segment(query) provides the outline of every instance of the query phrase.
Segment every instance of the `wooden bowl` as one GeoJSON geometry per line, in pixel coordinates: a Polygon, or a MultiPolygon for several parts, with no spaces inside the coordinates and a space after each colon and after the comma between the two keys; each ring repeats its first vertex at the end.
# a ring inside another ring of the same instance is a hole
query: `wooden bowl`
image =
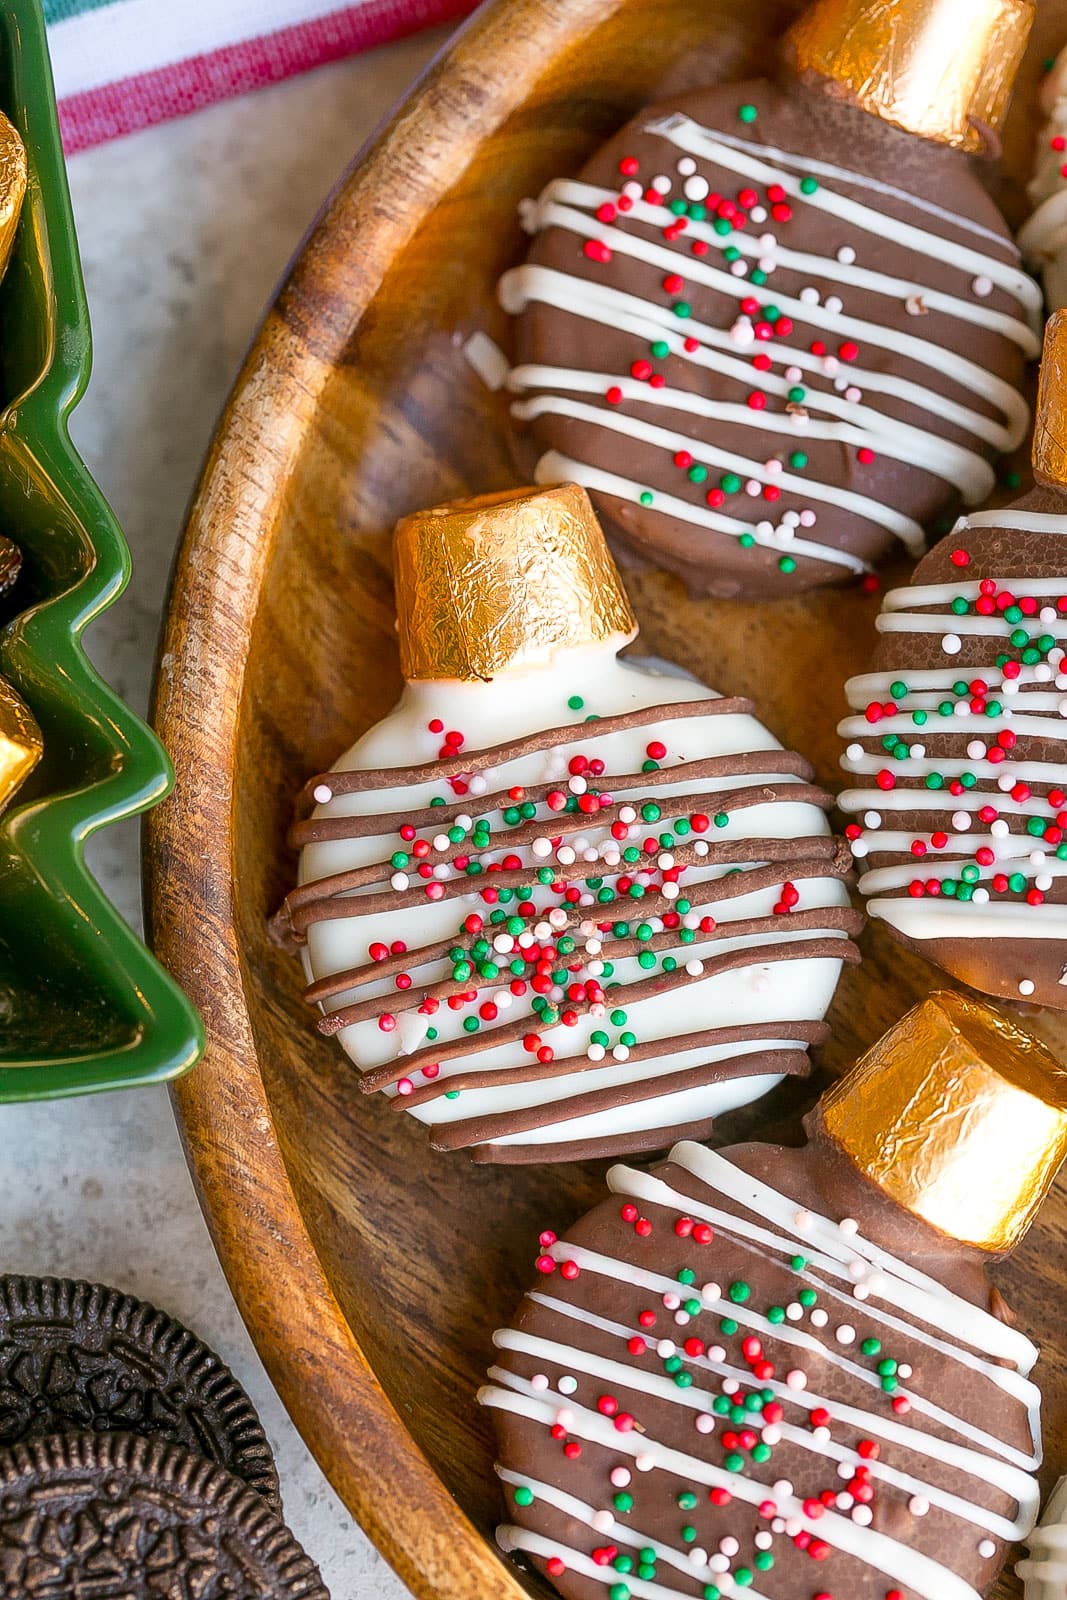
{"type": "MultiPolygon", "coordinates": [[[[156,722],[178,765],[177,794],[148,824],[148,882],[152,940],[204,1012],[210,1039],[206,1061],[174,1091],[193,1169],[235,1297],[291,1414],[342,1497],[419,1596],[514,1599],[538,1587],[496,1556],[490,1533],[500,1508],[488,1421],[473,1402],[497,1325],[507,1319],[528,1284],[538,1229],[564,1226],[602,1193],[603,1166],[480,1167],[429,1151],[421,1130],[382,1099],[360,1097],[342,1051],[317,1035],[301,999],[299,966],[268,943],[265,921],[295,877],[283,840],[296,790],[388,709],[398,691],[388,533],[398,515],[436,500],[511,483],[502,399],[487,392],[461,351],[475,328],[507,342],[493,285],[523,248],[515,204],[553,175],[570,171],[641,103],[660,91],[756,69],[797,5],[785,0],[494,0],[458,36],[345,177],[270,311],[220,425],[182,546],[157,682],[156,722]]],[[[865,666],[877,602],[852,590],[763,606],[687,601],[675,581],[649,573],[631,582],[647,650],[684,661],[723,691],[753,693],[773,730],[816,760],[822,781],[835,782],[843,680],[865,666]]],[[[1067,1200],[1060,1190],[1001,1281],[1026,1326],[1047,1334],[1047,1483],[1067,1468],[1067,1332],[1049,1319],[1052,1286],[1062,1291],[1067,1200]]],[[[865,965],[842,982],[823,1068],[838,1071],[937,981],[931,968],[870,931],[865,965]]],[[[722,1121],[721,1138],[797,1133],[795,1116],[813,1091],[802,1084],[722,1121]]],[[[1016,104],[1031,105],[1041,60],[1067,38],[1066,0],[1045,0],[1016,104]]],[[[1008,133],[1009,169],[1020,178],[1030,154],[1034,124],[1020,113],[1008,133]]],[[[1034,1025],[1064,1045],[1063,1027],[1038,1015],[1034,1025]]],[[[1019,1593],[1009,1577],[996,1594],[1019,1593]]]]}

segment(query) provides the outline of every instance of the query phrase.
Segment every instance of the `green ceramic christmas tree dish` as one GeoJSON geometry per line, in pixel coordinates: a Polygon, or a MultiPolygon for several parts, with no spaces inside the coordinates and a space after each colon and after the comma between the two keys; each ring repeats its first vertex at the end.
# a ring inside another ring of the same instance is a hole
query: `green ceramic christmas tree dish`
{"type": "Polygon", "coordinates": [[[68,418],[86,389],[92,359],[89,323],[58,129],[40,0],[6,0],[0,11],[0,105],[21,132],[29,158],[29,185],[12,261],[0,290],[0,529],[20,544],[24,572],[0,619],[0,669],[29,704],[44,733],[44,758],[0,824],[0,1103],[102,1090],[169,1079],[193,1066],[203,1045],[200,1023],[192,1006],[110,905],[84,864],[84,843],[95,830],[152,806],[169,791],[170,765],[154,735],[105,685],[87,661],[81,642],[84,628],[120,595],[129,574],[129,552],[115,519],[68,437],[68,418]]]}

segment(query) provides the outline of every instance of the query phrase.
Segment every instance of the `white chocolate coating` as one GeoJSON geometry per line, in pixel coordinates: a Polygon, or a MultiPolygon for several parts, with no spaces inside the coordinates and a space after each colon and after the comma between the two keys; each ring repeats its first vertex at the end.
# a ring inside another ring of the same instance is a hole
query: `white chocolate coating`
{"type": "MultiPolygon", "coordinates": [[[[371,966],[369,946],[403,940],[412,955],[408,1005],[392,977],[363,979],[357,999],[378,1002],[338,1034],[344,1049],[364,1074],[419,1051],[432,1058],[427,1029],[435,1025],[440,1049],[464,1039],[463,1025],[487,1000],[499,1007],[493,1028],[527,1022],[577,1070],[516,1080],[516,1071],[532,1064],[521,1037],[494,1045],[480,1022],[471,1048],[433,1065],[434,1097],[420,1101],[421,1074],[400,1084],[414,1115],[438,1131],[488,1117],[519,1119],[512,1132],[501,1124],[464,1143],[547,1147],[640,1135],[690,1125],[762,1095],[782,1076],[761,1063],[766,1053],[805,1051],[795,1028],[821,1020],[834,991],[842,962],[814,952],[827,938],[848,945],[842,922],[848,893],[828,865],[798,876],[794,915],[811,913],[806,929],[775,913],[794,866],[788,845],[750,893],[721,892],[730,872],[758,870],[762,852],[745,857],[742,841],[815,840],[824,859],[831,855],[828,824],[818,804],[776,798],[802,779],[776,762],[777,741],[749,714],[696,714],[599,735],[588,716],[606,717],[707,699],[712,693],[675,668],[618,660],[616,644],[561,652],[545,667],[506,674],[489,683],[415,682],[407,685],[396,708],[344,755],[335,770],[366,770],[434,760],[443,734],[427,731],[433,720],[464,734],[463,754],[574,722],[574,741],[531,750],[482,775],[483,800],[470,793],[469,815],[503,831],[501,793],[518,784],[531,792],[555,781],[574,792],[585,784],[567,774],[576,751],[606,763],[599,790],[626,789],[602,819],[576,820],[562,841],[544,803],[537,808],[544,832],[509,851],[506,834],[480,857],[484,864],[519,855],[529,871],[581,858],[609,886],[628,868],[619,851],[656,837],[680,814],[710,810],[757,783],[768,786],[700,839],[694,833],[676,843],[695,853],[675,883],[658,879],[674,862],[668,850],[629,869],[653,897],[663,890],[658,916],[645,914],[657,960],[653,974],[632,953],[612,957],[612,934],[596,927],[606,918],[641,918],[640,906],[601,905],[583,881],[580,904],[568,907],[577,944],[567,981],[603,976],[607,1004],[588,1008],[568,1026],[540,1027],[529,992],[514,996],[507,963],[521,953],[501,923],[487,929],[500,977],[480,984],[475,1002],[426,1014],[416,1003],[429,985],[449,980],[453,964],[446,951],[470,912],[489,918],[480,878],[469,879],[471,892],[431,902],[420,879],[403,872],[393,879],[396,905],[360,916],[358,892],[339,903],[351,913],[312,923],[307,930],[306,967],[314,980],[371,966]],[[759,775],[686,776],[645,791],[641,769],[651,739],[668,747],[659,768],[750,754],[759,775]],[[781,1022],[781,1036],[670,1048],[669,1041],[684,1035],[781,1022]],[[754,1073],[677,1088],[676,1074],[752,1053],[754,1073]],[[510,1071],[510,1082],[463,1088],[457,1099],[444,1097],[450,1081],[472,1072],[510,1071]],[[630,1000],[626,989],[659,974],[668,956],[676,965],[669,990],[630,1000]],[[652,796],[663,816],[651,825],[638,814],[620,840],[609,827],[652,796]],[[661,918],[685,895],[693,904],[672,941],[661,918]],[[752,961],[703,976],[703,965],[742,949],[752,961]],[[762,926],[729,938],[726,923],[753,919],[762,926]],[[705,937],[697,924],[711,910],[719,933],[705,937]],[[812,955],[785,959],[796,943],[811,944],[812,955]],[[716,862],[715,851],[735,841],[731,862],[716,862]],[[590,1039],[600,1029],[610,1034],[607,1051],[590,1039]],[[388,1010],[396,1025],[383,1032],[377,1017],[388,1010]],[[635,1061],[621,1033],[636,1035],[635,1061]],[[666,1042],[650,1059],[641,1047],[666,1042]],[[625,1006],[625,1025],[610,1019],[625,1006]],[[416,961],[417,947],[435,947],[416,961]],[[647,1087],[662,1077],[663,1093],[647,1087]]],[[[441,797],[456,803],[447,775],[464,769],[461,756],[426,783],[336,795],[314,817],[381,815],[392,824],[380,833],[306,845],[301,858],[301,883],[391,858],[403,819],[441,797]]],[[[537,885],[538,918],[562,917],[561,900],[548,885],[537,885]]],[[[447,890],[458,871],[445,860],[433,873],[447,890]]],[[[349,989],[330,1001],[339,1010],[355,997],[349,989]]],[[[556,986],[546,998],[567,1008],[563,990],[556,986]]],[[[534,917],[543,939],[551,930],[534,917]]]]}
{"type": "Polygon", "coordinates": [[[1067,49],[1063,49],[1042,86],[1041,107],[1047,118],[1038,135],[1035,171],[1027,188],[1028,195],[1035,209],[1018,234],[1018,243],[1029,264],[1041,273],[1048,309],[1053,311],[1067,306],[1067,178],[1063,175],[1067,162],[1067,49]]]}
{"type": "Polygon", "coordinates": [[[1067,1593],[1067,1477],[1059,1481],[1048,1500],[1041,1521],[1028,1540],[1029,1556],[1017,1563],[1016,1572],[1023,1581],[1025,1600],[1063,1600],[1067,1593]]]}

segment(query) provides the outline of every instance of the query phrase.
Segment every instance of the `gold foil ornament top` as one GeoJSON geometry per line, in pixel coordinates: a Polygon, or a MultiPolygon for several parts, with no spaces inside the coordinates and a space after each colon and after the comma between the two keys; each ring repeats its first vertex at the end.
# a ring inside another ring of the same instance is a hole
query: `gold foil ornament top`
{"type": "Polygon", "coordinates": [[[0,277],[6,269],[12,249],[27,185],[27,160],[24,146],[19,133],[4,114],[0,112],[0,277]]]}
{"type": "Polygon", "coordinates": [[[1047,322],[1041,367],[1033,448],[1033,465],[1036,478],[1047,485],[1067,489],[1067,309],[1055,313],[1047,322]]]}
{"type": "Polygon", "coordinates": [[[1044,1046],[985,1004],[953,992],[937,992],[907,1013],[821,1100],[825,1130],[859,1168],[895,1202],[946,1235],[989,1251],[1008,1251],[1023,1237],[1067,1153],[1067,1073],[1044,1046]]]}
{"type": "Polygon", "coordinates": [[[0,676],[0,811],[4,808],[39,760],[43,749],[42,735],[34,718],[22,699],[5,679],[0,676]]]}
{"type": "Polygon", "coordinates": [[[453,502],[413,514],[398,522],[393,547],[401,668],[405,679],[488,681],[505,671],[546,664],[557,649],[617,641],[617,648],[637,635],[636,621],[586,491],[572,483],[552,487],[514,490],[453,502]]]}
{"type": "Polygon", "coordinates": [[[842,96],[869,112],[917,135],[972,152],[984,149],[983,129],[998,129],[1004,118],[1035,14],[1034,0],[816,0],[785,35],[794,68],[832,81],[842,96]]]}

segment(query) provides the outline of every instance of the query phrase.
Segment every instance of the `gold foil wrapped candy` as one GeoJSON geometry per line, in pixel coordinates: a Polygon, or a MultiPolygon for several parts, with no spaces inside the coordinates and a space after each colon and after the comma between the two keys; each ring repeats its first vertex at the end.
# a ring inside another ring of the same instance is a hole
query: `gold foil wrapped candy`
{"type": "Polygon", "coordinates": [[[1023,1237],[1067,1153],[1067,1073],[1045,1047],[986,1004],[953,992],[937,992],[908,1012],[821,1100],[824,1129],[862,1171],[901,1206],[951,1237],[996,1253],[1010,1249],[1023,1237]]]}
{"type": "Polygon", "coordinates": [[[1034,474],[1042,483],[1061,488],[1067,488],[1067,309],[1055,313],[1047,322],[1041,368],[1033,451],[1034,474]]]}
{"type": "Polygon", "coordinates": [[[11,253],[27,184],[27,165],[25,149],[17,131],[7,118],[0,112],[0,277],[6,269],[11,253]]]}
{"type": "Polygon", "coordinates": [[[42,736],[36,722],[25,703],[5,679],[0,678],[0,812],[5,807],[40,758],[43,748],[42,736]]]}
{"type": "Polygon", "coordinates": [[[1002,124],[1035,14],[1034,0],[816,0],[786,34],[787,48],[797,72],[812,72],[835,83],[843,96],[885,120],[918,135],[973,152],[983,149],[982,127],[997,129],[1002,124]]]}
{"type": "Polygon", "coordinates": [[[633,639],[638,627],[586,492],[574,484],[515,490],[450,503],[410,515],[397,525],[393,550],[401,666],[405,679],[487,681],[507,670],[544,664],[558,648],[633,639]]]}

